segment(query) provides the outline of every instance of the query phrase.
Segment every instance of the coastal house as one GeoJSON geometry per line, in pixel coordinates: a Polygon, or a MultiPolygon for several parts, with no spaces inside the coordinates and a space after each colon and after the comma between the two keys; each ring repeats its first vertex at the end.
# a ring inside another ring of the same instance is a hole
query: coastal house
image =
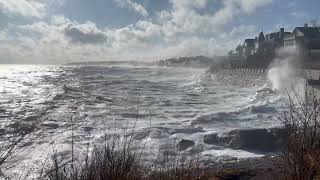
{"type": "Polygon", "coordinates": [[[293,32],[293,33],[289,35],[285,35],[284,40],[284,47],[293,47],[300,51],[300,54],[306,58],[311,58],[320,57],[320,28],[318,27],[309,27],[306,23],[304,27],[296,27],[293,32]]]}
{"type": "MultiPolygon", "coordinates": [[[[230,53],[228,57],[231,65],[234,64],[243,66],[259,68],[268,67],[273,60],[276,56],[277,49],[285,47],[291,47],[296,48],[296,51],[301,53],[300,54],[304,60],[311,60],[320,59],[320,27],[310,27],[309,28],[307,24],[303,27],[296,27],[293,32],[285,32],[285,28],[280,28],[280,31],[271,33],[264,35],[264,33],[260,32],[259,36],[252,39],[245,39],[243,45],[239,45],[236,49],[236,53],[230,53]]],[[[305,66],[309,63],[305,62],[305,66]]],[[[320,60],[319,62],[319,68],[320,66],[320,60]]],[[[312,64],[314,65],[314,61],[312,64]]]]}
{"type": "Polygon", "coordinates": [[[263,45],[265,41],[265,37],[263,32],[260,32],[259,36],[257,38],[256,36],[255,47],[255,53],[257,53],[263,49],[263,45]]]}
{"type": "Polygon", "coordinates": [[[264,35],[264,33],[262,32],[260,32],[259,36],[254,39],[246,39],[243,45],[243,56],[247,57],[251,55],[258,54],[273,54],[273,52],[276,49],[284,46],[284,39],[286,35],[290,35],[292,33],[288,32],[285,32],[284,28],[280,28],[280,30],[279,32],[275,32],[268,34],[264,35]]]}
{"type": "Polygon", "coordinates": [[[284,28],[280,28],[280,31],[278,32],[274,32],[266,35],[266,41],[272,42],[276,45],[275,46],[281,47],[283,46],[285,34],[291,34],[290,32],[286,32],[285,33],[284,28]]]}
{"type": "Polygon", "coordinates": [[[256,39],[247,39],[244,41],[243,48],[243,53],[245,54],[242,54],[246,57],[247,57],[254,54],[255,52],[255,47],[256,39]]]}

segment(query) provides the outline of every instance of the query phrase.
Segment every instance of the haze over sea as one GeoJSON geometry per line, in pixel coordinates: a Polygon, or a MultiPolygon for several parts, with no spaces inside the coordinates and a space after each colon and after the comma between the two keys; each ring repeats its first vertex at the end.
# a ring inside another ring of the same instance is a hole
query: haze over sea
{"type": "Polygon", "coordinates": [[[182,139],[194,140],[195,145],[182,152],[189,155],[201,155],[202,158],[219,159],[234,157],[240,158],[260,156],[264,154],[231,149],[219,146],[204,144],[203,135],[214,133],[223,134],[235,129],[271,128],[281,126],[278,117],[284,100],[281,95],[272,90],[272,82],[268,80],[266,74],[245,74],[240,72],[211,74],[206,73],[207,69],[177,68],[162,68],[154,66],[137,66],[79,65],[71,66],[63,65],[59,66],[49,65],[1,65],[0,78],[0,102],[1,133],[8,134],[25,127],[29,123],[36,122],[36,129],[24,139],[17,151],[7,163],[11,165],[7,170],[14,174],[27,167],[37,168],[40,162],[44,162],[54,152],[58,152],[67,156],[71,149],[72,121],[75,146],[75,151],[85,153],[88,143],[92,144],[104,140],[105,135],[127,135],[133,132],[134,146],[137,151],[141,150],[145,145],[144,151],[146,159],[151,159],[161,152],[174,150],[178,141],[182,139]]]}

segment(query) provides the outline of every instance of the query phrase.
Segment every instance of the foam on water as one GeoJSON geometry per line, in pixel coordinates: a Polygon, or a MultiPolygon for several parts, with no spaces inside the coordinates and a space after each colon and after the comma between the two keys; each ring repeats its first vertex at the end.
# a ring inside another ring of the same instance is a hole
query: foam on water
{"type": "Polygon", "coordinates": [[[166,144],[178,141],[183,138],[193,140],[196,146],[185,151],[201,155],[239,157],[260,156],[260,154],[238,150],[226,149],[222,147],[217,150],[212,146],[204,144],[202,139],[205,134],[216,133],[222,134],[235,129],[258,128],[266,128],[278,126],[277,109],[282,106],[282,100],[269,84],[266,77],[262,75],[230,74],[224,72],[220,74],[208,75],[204,69],[140,67],[128,66],[123,67],[117,66],[110,67],[105,66],[2,66],[0,74],[0,89],[1,99],[0,114],[1,122],[1,128],[7,128],[9,121],[22,122],[28,117],[32,117],[39,122],[35,131],[26,138],[16,154],[9,161],[15,164],[10,167],[7,173],[17,173],[26,166],[36,167],[48,158],[53,151],[60,150],[67,158],[70,152],[71,122],[73,116],[75,143],[76,151],[84,151],[88,143],[102,141],[105,133],[110,134],[115,133],[123,137],[135,127],[134,134],[134,142],[138,151],[140,142],[147,142],[145,153],[151,158],[161,149],[176,148],[166,144]],[[139,113],[138,120],[135,124],[138,101],[139,103],[139,113]],[[3,108],[7,112],[1,112],[3,108]]]}

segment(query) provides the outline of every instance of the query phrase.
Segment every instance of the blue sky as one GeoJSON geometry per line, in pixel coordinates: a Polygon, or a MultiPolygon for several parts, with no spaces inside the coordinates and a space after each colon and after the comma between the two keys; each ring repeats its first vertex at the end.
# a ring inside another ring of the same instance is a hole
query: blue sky
{"type": "Polygon", "coordinates": [[[276,31],[281,27],[285,27],[287,31],[291,31],[295,27],[314,20],[318,20],[320,16],[318,8],[320,4],[320,0],[0,0],[0,63],[62,63],[82,61],[117,60],[156,60],[169,57],[204,55],[208,56],[223,55],[246,38],[256,36],[262,29],[265,33],[276,31]]]}

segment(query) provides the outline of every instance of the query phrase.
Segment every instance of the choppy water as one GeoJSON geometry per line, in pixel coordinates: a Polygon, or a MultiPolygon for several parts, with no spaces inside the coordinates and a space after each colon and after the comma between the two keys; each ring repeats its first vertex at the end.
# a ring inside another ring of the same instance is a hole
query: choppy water
{"type": "Polygon", "coordinates": [[[262,155],[239,150],[226,149],[204,144],[202,139],[205,134],[228,132],[235,129],[264,128],[279,126],[278,115],[282,105],[282,98],[269,89],[268,81],[265,74],[248,74],[223,72],[218,74],[206,74],[206,69],[168,68],[149,67],[117,66],[44,66],[3,65],[0,68],[0,114],[1,132],[5,134],[14,131],[16,127],[21,127],[26,123],[37,122],[35,131],[26,137],[14,155],[9,160],[11,165],[5,169],[13,174],[17,173],[26,168],[36,168],[54,152],[69,153],[71,148],[71,124],[73,120],[75,148],[77,151],[84,152],[89,142],[97,142],[104,138],[104,134],[129,134],[134,126],[134,143],[138,150],[147,141],[145,151],[147,156],[155,156],[162,149],[173,147],[176,142],[183,138],[195,141],[195,146],[186,150],[185,153],[201,155],[202,157],[217,158],[226,156],[237,157],[249,157],[262,155]],[[138,119],[135,124],[137,111],[138,119]]]}

